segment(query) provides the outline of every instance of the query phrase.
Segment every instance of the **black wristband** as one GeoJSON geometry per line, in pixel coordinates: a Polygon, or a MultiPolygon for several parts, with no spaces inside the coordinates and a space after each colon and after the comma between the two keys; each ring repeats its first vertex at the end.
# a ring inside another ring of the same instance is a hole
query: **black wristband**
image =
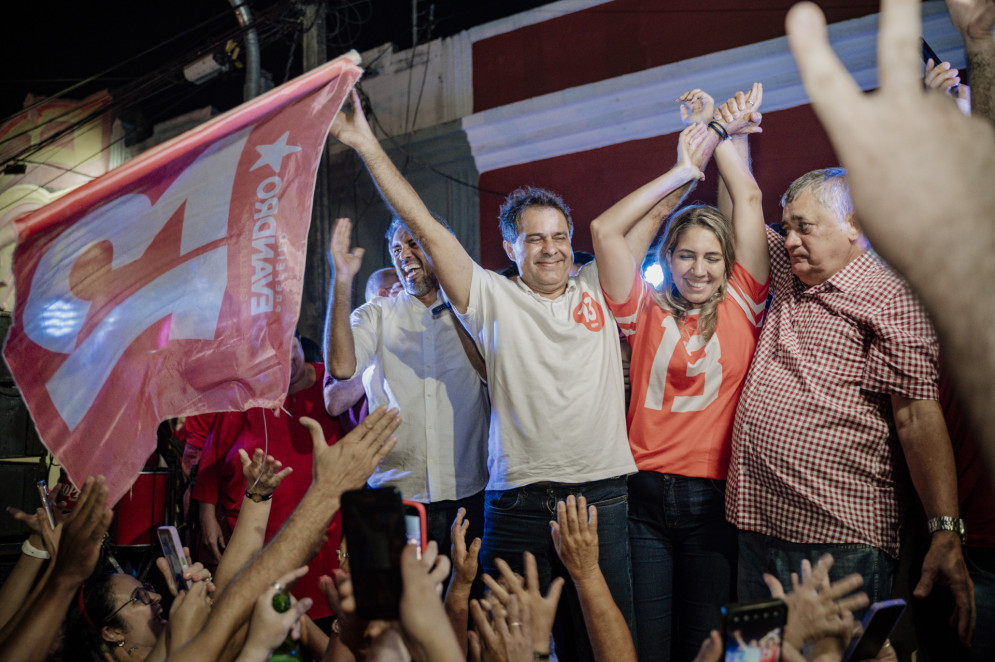
{"type": "Polygon", "coordinates": [[[535,651],[533,653],[533,661],[548,660],[552,659],[549,653],[542,653],[535,651]]]}
{"type": "Polygon", "coordinates": [[[256,493],[251,492],[247,489],[245,493],[245,496],[254,502],[259,503],[271,500],[273,496],[273,492],[268,495],[263,495],[256,493]]]}
{"type": "Polygon", "coordinates": [[[709,122],[707,126],[712,129],[724,140],[730,137],[724,126],[723,126],[717,121],[714,120],[709,122]]]}

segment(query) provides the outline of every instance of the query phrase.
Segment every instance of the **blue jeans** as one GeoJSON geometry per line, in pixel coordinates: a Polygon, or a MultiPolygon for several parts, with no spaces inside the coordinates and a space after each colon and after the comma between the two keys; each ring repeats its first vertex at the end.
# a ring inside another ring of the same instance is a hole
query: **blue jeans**
{"type": "MultiPolygon", "coordinates": [[[[865,581],[861,591],[866,593],[871,603],[889,599],[897,561],[878,548],[870,545],[857,543],[841,544],[807,544],[786,542],[771,536],[748,531],[739,531],[738,599],[742,601],[770,597],[770,592],[762,577],[765,572],[773,575],[780,581],[786,592],[790,590],[790,573],[800,573],[801,561],[806,558],[814,565],[823,554],[830,553],[835,560],[829,574],[830,581],[836,581],[852,573],[859,573],[865,581]]],[[[857,620],[862,620],[865,610],[853,613],[857,620]]]]}
{"type": "Polygon", "coordinates": [[[644,661],[693,660],[710,630],[720,627],[720,606],[734,601],[737,538],[735,528],[724,519],[725,481],[641,471],[629,478],[629,535],[632,554],[633,592],[639,659],[644,661]]]}
{"type": "Polygon", "coordinates": [[[523,551],[529,551],[536,557],[540,589],[544,594],[555,577],[561,576],[567,580],[559,605],[553,632],[558,660],[594,660],[578,597],[567,572],[557,556],[550,533],[550,521],[556,519],[556,504],[570,495],[584,496],[589,504],[598,507],[599,564],[616,604],[632,630],[633,626],[630,558],[627,528],[627,492],[624,476],[582,484],[541,483],[503,491],[486,491],[485,496],[485,525],[481,561],[484,572],[499,577],[494,560],[502,557],[515,572],[523,574],[523,551]]]}

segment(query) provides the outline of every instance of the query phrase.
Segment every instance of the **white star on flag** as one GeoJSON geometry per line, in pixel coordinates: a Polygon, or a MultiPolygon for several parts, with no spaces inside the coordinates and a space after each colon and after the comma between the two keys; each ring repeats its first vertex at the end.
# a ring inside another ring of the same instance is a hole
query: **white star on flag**
{"type": "Polygon", "coordinates": [[[292,145],[287,145],[287,140],[289,136],[289,131],[286,131],[275,143],[268,145],[259,145],[254,148],[259,152],[260,157],[250,169],[250,171],[254,171],[264,165],[268,165],[272,169],[275,174],[279,174],[282,164],[283,158],[292,153],[301,151],[301,147],[292,145]]]}

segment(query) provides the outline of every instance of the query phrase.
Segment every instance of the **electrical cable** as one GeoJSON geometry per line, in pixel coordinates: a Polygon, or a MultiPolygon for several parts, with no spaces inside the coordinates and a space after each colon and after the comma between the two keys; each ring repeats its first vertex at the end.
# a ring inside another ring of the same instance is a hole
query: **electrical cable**
{"type": "MultiPolygon", "coordinates": [[[[260,45],[271,43],[283,33],[279,28],[273,29],[275,10],[270,8],[243,29],[236,26],[216,37],[208,46],[189,51],[146,76],[136,79],[131,85],[125,86],[113,98],[109,108],[102,108],[99,114],[109,111],[118,112],[130,108],[128,101],[134,105],[160,94],[164,83],[174,85],[182,79],[173,80],[174,76],[182,70],[197,55],[215,50],[230,40],[240,36],[249,29],[256,28],[260,33],[260,45]],[[151,94],[139,95],[143,90],[152,90],[151,94]]],[[[48,137],[43,143],[32,145],[5,159],[0,165],[21,159],[44,147],[92,120],[92,116],[88,116],[48,137]]],[[[98,74],[49,97],[44,98],[8,118],[15,118],[102,75],[98,74]]],[[[59,121],[69,115],[79,112],[80,107],[74,107],[31,128],[37,130],[47,124],[59,121]]],[[[175,39],[171,38],[107,70],[111,71],[175,39]]],[[[18,138],[22,133],[0,140],[0,146],[18,138]]],[[[209,19],[181,34],[185,34],[217,19],[209,19]]],[[[276,20],[282,19],[283,12],[276,20]]],[[[228,13],[219,16],[228,17],[228,13]]]]}
{"type": "Polygon", "coordinates": [[[369,108],[368,115],[382,134],[409,160],[448,180],[460,185],[480,192],[499,196],[503,198],[507,197],[508,193],[495,191],[472,184],[440,170],[434,166],[416,157],[401,146],[399,140],[384,128],[370,102],[367,94],[357,84],[356,89],[365,108],[369,108]]]}

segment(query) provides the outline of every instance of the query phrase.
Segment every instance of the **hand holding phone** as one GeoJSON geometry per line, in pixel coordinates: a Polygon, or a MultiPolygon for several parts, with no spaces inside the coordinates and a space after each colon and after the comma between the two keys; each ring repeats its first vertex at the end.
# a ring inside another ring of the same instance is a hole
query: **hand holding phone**
{"type": "Polygon", "coordinates": [[[779,599],[767,599],[756,601],[737,603],[726,605],[721,608],[723,640],[726,660],[739,660],[756,659],[781,661],[781,645],[783,633],[787,620],[787,604],[779,599]]]}
{"type": "Polygon", "coordinates": [[[841,662],[846,662],[853,660],[873,659],[878,655],[904,611],[907,603],[901,598],[874,603],[870,606],[863,620],[863,631],[860,637],[856,638],[844,654],[841,662]]]}
{"type": "Polygon", "coordinates": [[[190,588],[192,584],[191,580],[184,579],[183,574],[189,566],[183,553],[183,548],[175,526],[162,526],[157,529],[158,539],[163,552],[169,566],[170,572],[177,591],[190,588]]]}
{"type": "Polygon", "coordinates": [[[427,515],[424,505],[418,502],[403,499],[402,503],[404,515],[406,538],[407,544],[413,544],[417,546],[417,558],[421,559],[422,555],[425,551],[428,542],[427,535],[427,515]]]}
{"type": "Polygon", "coordinates": [[[343,533],[348,549],[351,576],[358,617],[365,620],[383,619],[396,620],[399,616],[399,604],[403,586],[400,569],[400,557],[406,543],[405,521],[400,492],[393,487],[387,488],[353,490],[343,493],[341,500],[343,533]]]}

